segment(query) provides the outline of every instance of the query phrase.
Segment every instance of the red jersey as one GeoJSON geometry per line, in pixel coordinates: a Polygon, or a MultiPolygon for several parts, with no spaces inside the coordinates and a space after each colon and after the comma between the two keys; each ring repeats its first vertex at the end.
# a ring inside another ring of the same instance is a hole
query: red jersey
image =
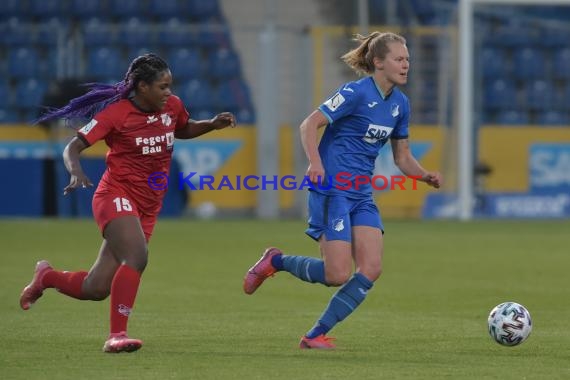
{"type": "Polygon", "coordinates": [[[130,99],[124,99],[110,105],[94,116],[91,121],[78,131],[78,136],[90,145],[103,138],[110,149],[106,155],[106,169],[97,188],[97,192],[103,192],[117,188],[121,189],[135,201],[139,210],[145,214],[154,215],[160,211],[166,190],[156,190],[150,187],[148,182],[150,174],[158,172],[169,173],[174,141],[174,131],[185,126],[190,116],[178,96],[171,95],[162,110],[155,112],[147,112],[140,110],[130,99]]]}

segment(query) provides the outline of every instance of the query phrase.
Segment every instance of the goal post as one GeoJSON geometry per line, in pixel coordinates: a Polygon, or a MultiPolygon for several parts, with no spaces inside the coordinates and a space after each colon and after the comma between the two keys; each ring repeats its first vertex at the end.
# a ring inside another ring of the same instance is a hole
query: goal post
{"type": "Polygon", "coordinates": [[[459,147],[458,152],[458,198],[459,206],[458,219],[463,220],[470,220],[473,216],[474,194],[474,148],[475,134],[474,115],[475,109],[474,104],[475,72],[473,63],[475,46],[474,35],[474,19],[475,5],[534,5],[539,6],[552,5],[570,5],[570,0],[459,0],[459,23],[458,27],[459,33],[459,56],[458,117],[459,123],[457,143],[459,147]]]}

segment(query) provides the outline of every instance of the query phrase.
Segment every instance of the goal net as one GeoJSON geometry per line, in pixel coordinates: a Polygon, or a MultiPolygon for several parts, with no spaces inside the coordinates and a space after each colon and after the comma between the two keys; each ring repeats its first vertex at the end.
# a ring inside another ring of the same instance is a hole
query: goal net
{"type": "Polygon", "coordinates": [[[443,194],[430,194],[424,204],[423,217],[436,218],[446,217],[467,220],[478,217],[499,218],[564,218],[570,216],[570,81],[570,0],[459,0],[457,12],[457,41],[455,49],[457,58],[457,92],[450,104],[453,117],[448,133],[455,136],[446,149],[447,162],[454,165],[452,180],[443,194]]]}

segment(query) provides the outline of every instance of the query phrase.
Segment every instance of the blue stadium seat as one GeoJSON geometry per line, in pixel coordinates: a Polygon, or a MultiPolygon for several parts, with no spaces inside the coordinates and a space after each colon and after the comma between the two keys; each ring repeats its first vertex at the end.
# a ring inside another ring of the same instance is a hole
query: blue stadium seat
{"type": "Polygon", "coordinates": [[[207,49],[218,49],[223,48],[230,49],[232,46],[229,29],[227,24],[215,23],[201,23],[198,27],[198,35],[197,42],[202,48],[207,49]]]}
{"type": "Polygon", "coordinates": [[[534,38],[533,34],[527,27],[515,24],[514,25],[504,24],[497,28],[496,30],[486,34],[485,39],[485,43],[491,45],[501,46],[509,48],[518,48],[522,46],[526,46],[533,42],[534,38]]]}
{"type": "Polygon", "coordinates": [[[202,75],[202,59],[200,53],[197,49],[190,49],[182,48],[180,49],[174,49],[168,54],[167,61],[168,62],[175,80],[188,81],[186,80],[198,78],[202,75]]]}
{"type": "Polygon", "coordinates": [[[5,80],[0,80],[0,109],[4,109],[10,105],[11,105],[11,96],[10,87],[7,81],[5,80]]]}
{"type": "Polygon", "coordinates": [[[222,15],[220,9],[218,0],[210,0],[206,1],[202,0],[187,0],[183,1],[183,6],[185,6],[185,10],[188,14],[191,19],[198,22],[222,21],[222,15]]]}
{"type": "Polygon", "coordinates": [[[543,46],[547,48],[562,48],[568,45],[568,33],[565,27],[563,28],[558,28],[553,25],[551,27],[550,25],[545,29],[543,30],[541,39],[540,41],[543,46]]]}
{"type": "Polygon", "coordinates": [[[229,82],[223,82],[215,89],[214,96],[214,100],[215,98],[217,108],[226,111],[233,111],[239,107],[239,102],[237,94],[232,89],[229,82]]]}
{"type": "Polygon", "coordinates": [[[48,52],[39,56],[43,56],[37,64],[37,69],[38,77],[42,78],[51,79],[58,77],[58,66],[62,64],[59,59],[60,58],[64,59],[64,56],[58,57],[58,49],[52,49],[47,51],[48,52]]]}
{"type": "Polygon", "coordinates": [[[18,19],[23,19],[27,18],[29,8],[27,3],[21,0],[2,0],[2,17],[10,18],[14,17],[18,19]]]}
{"type": "Polygon", "coordinates": [[[484,79],[493,79],[504,78],[508,76],[510,72],[510,68],[508,64],[506,49],[495,47],[483,47],[479,56],[479,66],[482,71],[482,75],[484,79]]]}
{"type": "Polygon", "coordinates": [[[180,17],[182,12],[182,8],[179,4],[178,0],[150,0],[149,8],[151,13],[159,18],[164,19],[168,19],[174,17],[180,17]]]}
{"type": "Polygon", "coordinates": [[[150,53],[158,54],[157,50],[150,47],[141,47],[135,46],[137,47],[130,47],[127,51],[127,64],[129,64],[136,58],[142,55],[150,53]]]}
{"type": "Polygon", "coordinates": [[[41,107],[44,96],[47,90],[47,85],[45,82],[35,79],[29,79],[19,82],[16,86],[16,98],[17,99],[16,107],[24,109],[29,110],[35,109],[37,111],[41,107]]]}
{"type": "Polygon", "coordinates": [[[119,41],[123,44],[127,46],[133,47],[138,46],[136,47],[148,46],[149,44],[153,44],[153,35],[151,32],[151,24],[145,22],[138,18],[132,18],[129,19],[126,23],[121,24],[119,28],[119,41]]]}
{"type": "Polygon", "coordinates": [[[8,53],[8,69],[9,75],[15,78],[28,78],[37,76],[37,71],[39,59],[37,52],[33,48],[21,47],[14,50],[10,50],[8,53]]]}
{"type": "Polygon", "coordinates": [[[71,4],[70,9],[72,16],[79,19],[89,19],[94,17],[98,18],[102,18],[107,17],[108,13],[106,1],[96,0],[71,0],[71,4]]]}
{"type": "Polygon", "coordinates": [[[2,41],[4,45],[11,47],[28,46],[35,43],[35,38],[36,34],[30,30],[29,26],[24,23],[19,19],[15,18],[11,18],[7,23],[3,25],[3,37],[0,41],[2,41]]]}
{"type": "MultiPolygon", "coordinates": [[[[7,59],[4,59],[0,54],[0,78],[6,78],[7,78],[8,74],[8,66],[7,59]]],[[[2,79],[0,79],[1,82],[2,79]]]]}
{"type": "Polygon", "coordinates": [[[229,111],[234,113],[239,124],[255,124],[255,113],[252,102],[251,95],[249,88],[243,79],[238,78],[227,81],[221,82],[218,86],[214,93],[214,97],[216,104],[216,110],[220,112],[225,111],[229,111]]]}
{"type": "Polygon", "coordinates": [[[221,82],[216,91],[214,98],[217,101],[218,107],[224,110],[229,110],[234,111],[238,109],[251,108],[251,102],[249,89],[244,81],[240,79],[232,79],[232,80],[221,82]]]}
{"type": "Polygon", "coordinates": [[[527,47],[514,52],[513,57],[513,62],[514,74],[516,78],[525,80],[530,79],[540,78],[544,79],[546,75],[546,58],[542,50],[527,47]]]}
{"type": "Polygon", "coordinates": [[[570,21],[570,10],[567,6],[561,5],[553,5],[551,6],[545,6],[541,7],[537,6],[531,6],[522,8],[527,11],[525,12],[525,16],[537,17],[537,16],[544,19],[544,21],[560,21],[558,20],[566,21],[570,21]]]}
{"type": "Polygon", "coordinates": [[[554,89],[551,82],[540,79],[525,83],[524,90],[524,96],[526,103],[526,105],[529,109],[543,111],[554,107],[555,98],[554,89]]]}
{"type": "Polygon", "coordinates": [[[180,86],[180,97],[183,102],[190,110],[195,109],[211,109],[215,107],[214,98],[214,93],[209,82],[199,79],[195,79],[185,83],[180,86]]]}
{"type": "Polygon", "coordinates": [[[19,113],[12,108],[2,108],[0,105],[0,124],[12,123],[16,123],[21,121],[20,118],[19,113]]]}
{"type": "Polygon", "coordinates": [[[247,107],[245,108],[241,108],[235,111],[236,122],[240,124],[254,124],[256,121],[256,117],[253,108],[247,107]]]}
{"type": "Polygon", "coordinates": [[[99,80],[112,81],[118,81],[122,79],[127,68],[121,57],[120,53],[116,48],[101,47],[91,50],[89,53],[87,74],[94,76],[99,80]]]}
{"type": "Polygon", "coordinates": [[[39,118],[41,114],[44,109],[40,99],[40,102],[37,107],[33,107],[26,109],[19,113],[21,122],[32,124],[39,118]]]}
{"type": "Polygon", "coordinates": [[[434,21],[437,17],[437,13],[432,2],[428,1],[420,0],[409,0],[410,7],[412,7],[416,16],[419,20],[422,25],[434,25],[434,21]]]}
{"type": "Polygon", "coordinates": [[[141,6],[141,0],[111,0],[109,9],[111,16],[123,19],[134,18],[141,18],[145,17],[144,10],[142,10],[146,7],[141,6]]]}
{"type": "Polygon", "coordinates": [[[197,44],[199,40],[198,32],[195,26],[183,22],[177,18],[171,18],[165,22],[160,24],[159,39],[161,44],[167,47],[185,47],[187,48],[197,44]]]}
{"type": "Polygon", "coordinates": [[[516,125],[526,125],[530,124],[530,120],[528,112],[515,110],[504,110],[499,112],[495,121],[499,124],[516,125]]]}
{"type": "Polygon", "coordinates": [[[557,110],[566,111],[570,110],[570,81],[565,81],[560,87],[558,93],[555,97],[554,106],[557,110]]]}
{"type": "Polygon", "coordinates": [[[148,54],[155,54],[166,60],[169,65],[165,51],[156,45],[144,45],[142,46],[131,46],[126,50],[127,66],[136,58],[143,55],[148,54]]]}
{"type": "Polygon", "coordinates": [[[90,48],[98,46],[108,46],[114,44],[116,41],[116,31],[112,24],[103,22],[97,16],[89,19],[80,26],[83,37],[84,44],[90,48]]]}
{"type": "Polygon", "coordinates": [[[37,43],[42,46],[50,49],[55,46],[59,43],[63,43],[66,39],[69,27],[68,22],[63,21],[58,18],[51,18],[37,24],[37,43]]]}
{"type": "Polygon", "coordinates": [[[512,109],[516,108],[517,102],[517,92],[515,86],[512,81],[508,81],[504,79],[498,79],[491,82],[486,83],[485,90],[485,97],[484,102],[485,108],[492,109],[512,109]]]}
{"type": "Polygon", "coordinates": [[[230,78],[235,78],[241,76],[241,70],[239,58],[237,54],[233,49],[221,48],[210,52],[208,59],[208,63],[209,73],[212,79],[218,80],[222,80],[230,78]]]}
{"type": "MultiPolygon", "coordinates": [[[[495,113],[497,112],[493,112],[487,109],[486,108],[483,112],[479,112],[475,114],[474,115],[475,122],[480,125],[491,124],[495,123],[495,113]]],[[[418,117],[414,117],[415,120],[418,117]]],[[[415,111],[414,114],[416,113],[415,111]]]]}
{"type": "Polygon", "coordinates": [[[64,11],[64,2],[60,0],[30,0],[30,14],[40,19],[48,19],[53,17],[57,17],[61,16],[64,11]]]}
{"type": "Polygon", "coordinates": [[[565,47],[567,48],[557,50],[554,54],[553,61],[553,76],[555,79],[570,80],[570,47],[565,47]]]}
{"type": "Polygon", "coordinates": [[[539,124],[544,125],[570,125],[570,115],[566,112],[557,111],[549,110],[551,111],[542,112],[538,114],[537,120],[539,124]]]}
{"type": "Polygon", "coordinates": [[[205,120],[213,118],[216,114],[216,112],[212,109],[207,109],[209,108],[203,109],[198,109],[193,107],[189,109],[190,117],[194,120],[205,120]]]}

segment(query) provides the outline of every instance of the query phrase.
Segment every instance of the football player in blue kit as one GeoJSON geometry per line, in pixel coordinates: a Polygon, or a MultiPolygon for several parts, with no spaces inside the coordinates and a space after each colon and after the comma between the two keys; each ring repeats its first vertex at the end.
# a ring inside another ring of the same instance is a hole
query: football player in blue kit
{"type": "Polygon", "coordinates": [[[383,240],[383,223],[373,197],[371,182],[376,159],[382,146],[390,139],[395,163],[403,173],[436,188],[440,187],[442,180],[440,173],[428,171],[421,166],[411,154],[408,138],[408,128],[410,109],[408,98],[397,86],[406,84],[410,65],[405,37],[389,32],[374,32],[367,36],[356,35],[359,45],[342,57],[346,64],[364,77],[359,80],[343,84],[336,93],[309,115],[300,126],[301,141],[309,162],[306,174],[315,185],[310,191],[308,202],[309,213],[307,235],[319,242],[322,258],[288,255],[273,247],[267,249],[262,256],[247,272],[243,286],[246,294],[253,294],[264,280],[279,271],[285,271],[304,281],[329,286],[340,286],[311,330],[301,337],[300,348],[330,349],[336,346],[327,334],[334,326],[352,313],[363,301],[382,272],[383,240]],[[318,128],[327,127],[318,144],[318,128]]]}

